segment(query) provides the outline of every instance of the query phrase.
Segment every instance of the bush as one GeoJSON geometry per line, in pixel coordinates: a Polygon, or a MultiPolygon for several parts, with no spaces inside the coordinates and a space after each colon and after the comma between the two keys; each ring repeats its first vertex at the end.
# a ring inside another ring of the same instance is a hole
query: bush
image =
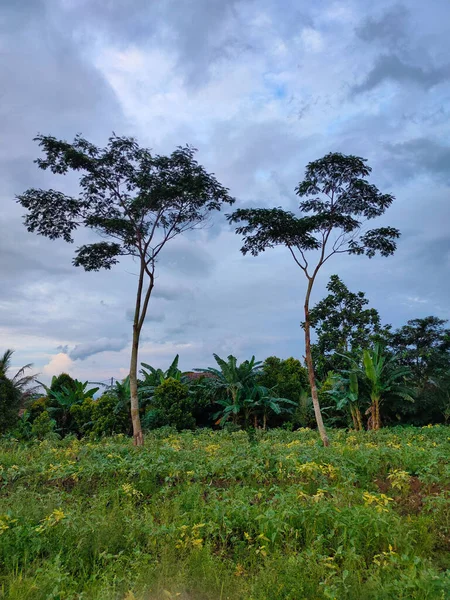
{"type": "Polygon", "coordinates": [[[3,433],[15,425],[19,418],[18,413],[20,401],[20,394],[11,381],[5,377],[0,377],[0,433],[3,433]]]}
{"type": "Polygon", "coordinates": [[[104,436],[122,433],[129,433],[131,422],[129,412],[126,407],[118,408],[118,400],[116,395],[111,392],[107,392],[96,400],[90,397],[85,398],[81,404],[72,405],[70,409],[70,413],[76,425],[76,433],[84,435],[91,433],[95,436],[104,436]]]}
{"type": "Polygon", "coordinates": [[[162,425],[169,425],[175,427],[177,430],[190,429],[195,426],[195,420],[192,414],[192,404],[190,400],[188,386],[181,383],[175,379],[169,378],[156,388],[154,394],[151,408],[149,412],[158,411],[158,418],[162,425]]]}
{"type": "Polygon", "coordinates": [[[93,426],[92,430],[95,435],[102,436],[124,433],[130,433],[131,419],[129,411],[127,407],[117,408],[118,401],[117,397],[114,393],[106,392],[97,400],[92,402],[92,418],[93,426]]]}
{"type": "Polygon", "coordinates": [[[56,424],[55,420],[50,417],[49,412],[45,410],[39,414],[39,415],[34,421],[32,425],[31,432],[33,436],[41,440],[45,439],[47,437],[55,431],[56,424]]]}
{"type": "Polygon", "coordinates": [[[94,400],[90,397],[86,397],[81,404],[73,404],[70,408],[70,415],[72,419],[72,430],[80,435],[84,435],[92,430],[93,426],[93,414],[94,400]]]}
{"type": "Polygon", "coordinates": [[[46,411],[49,405],[49,399],[46,395],[33,401],[29,407],[30,421],[33,422],[40,415],[45,411],[46,411]]]}

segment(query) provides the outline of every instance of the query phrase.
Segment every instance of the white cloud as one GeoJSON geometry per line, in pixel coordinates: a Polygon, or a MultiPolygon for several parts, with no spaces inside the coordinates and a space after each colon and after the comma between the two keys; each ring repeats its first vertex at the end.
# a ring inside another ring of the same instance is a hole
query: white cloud
{"type": "Polygon", "coordinates": [[[59,353],[51,357],[50,361],[43,367],[43,373],[48,379],[55,375],[58,375],[63,372],[70,374],[73,374],[73,363],[71,359],[67,354],[63,353],[59,353]]]}
{"type": "Polygon", "coordinates": [[[309,52],[321,52],[325,46],[323,37],[321,33],[315,29],[309,27],[302,30],[301,35],[301,39],[305,48],[309,52]]]}

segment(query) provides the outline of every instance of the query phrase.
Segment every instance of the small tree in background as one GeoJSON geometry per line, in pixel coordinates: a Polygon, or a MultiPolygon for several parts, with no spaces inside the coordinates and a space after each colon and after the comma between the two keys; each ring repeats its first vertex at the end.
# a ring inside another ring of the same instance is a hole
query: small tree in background
{"type": "Polygon", "coordinates": [[[61,392],[65,388],[71,390],[75,390],[77,386],[75,380],[68,374],[64,372],[57,376],[53,376],[51,381],[50,388],[51,392],[61,392]]]}
{"type": "Polygon", "coordinates": [[[73,264],[89,271],[108,269],[117,264],[120,256],[128,255],[137,259],[138,269],[137,288],[133,322],[130,374],[131,413],[135,445],[143,445],[143,437],[139,413],[138,386],[138,355],[140,335],[155,282],[155,269],[157,261],[165,245],[175,237],[204,223],[211,211],[220,210],[224,203],[232,204],[234,200],[225,188],[194,159],[195,150],[190,147],[179,147],[169,156],[154,155],[147,149],[141,148],[133,138],[112,135],[105,148],[100,148],[78,135],[71,144],[51,136],[38,135],[35,139],[46,156],[35,161],[41,169],[60,175],[73,171],[79,173],[80,196],[72,197],[55,190],[30,189],[18,197],[18,201],[27,211],[24,222],[28,230],[53,239],[61,238],[68,242],[73,242],[73,232],[80,227],[95,230],[105,241],[84,245],[77,249],[73,264]]]}
{"type": "Polygon", "coordinates": [[[411,369],[416,385],[420,387],[426,384],[429,378],[442,371],[447,371],[450,366],[450,329],[445,327],[447,321],[434,316],[409,320],[406,324],[395,331],[392,336],[391,345],[398,354],[400,362],[411,369]]]}
{"type": "Polygon", "coordinates": [[[332,275],[327,285],[328,295],[316,304],[310,311],[310,326],[316,330],[317,342],[311,346],[314,365],[319,376],[323,378],[331,370],[337,370],[344,367],[343,359],[339,353],[357,353],[362,349],[369,347],[375,342],[389,337],[390,326],[382,326],[378,311],[373,308],[366,308],[369,302],[362,291],[355,293],[350,291],[338,275],[332,275]]]}
{"type": "Polygon", "coordinates": [[[363,222],[381,216],[392,203],[394,197],[389,194],[383,194],[366,180],[372,169],[366,165],[366,160],[355,156],[338,153],[329,153],[324,157],[307,165],[304,179],[296,189],[297,195],[304,199],[299,203],[300,217],[281,208],[265,209],[239,209],[227,216],[230,223],[245,223],[236,227],[236,233],[243,236],[243,245],[241,250],[244,255],[250,252],[254,257],[269,248],[279,245],[285,246],[308,280],[304,304],[305,355],[316,421],[324,446],[329,445],[321,414],[311,350],[310,298],[317,275],[323,264],[336,254],[364,254],[370,258],[377,253],[387,257],[397,249],[395,241],[400,235],[397,229],[390,227],[383,227],[366,231],[362,230],[363,222]]]}
{"type": "Polygon", "coordinates": [[[192,404],[190,399],[188,386],[175,379],[170,378],[163,381],[160,385],[156,387],[152,400],[152,406],[147,415],[147,419],[150,425],[152,421],[158,426],[169,425],[181,430],[194,428],[195,424],[195,420],[191,412],[192,404]]]}
{"type": "Polygon", "coordinates": [[[307,370],[298,359],[291,357],[283,359],[273,356],[269,356],[263,363],[261,372],[258,376],[258,384],[274,390],[275,394],[280,397],[289,399],[295,403],[296,407],[294,411],[282,411],[281,418],[285,418],[289,415],[289,421],[296,425],[305,426],[308,421],[309,389],[308,374],[307,370]]]}

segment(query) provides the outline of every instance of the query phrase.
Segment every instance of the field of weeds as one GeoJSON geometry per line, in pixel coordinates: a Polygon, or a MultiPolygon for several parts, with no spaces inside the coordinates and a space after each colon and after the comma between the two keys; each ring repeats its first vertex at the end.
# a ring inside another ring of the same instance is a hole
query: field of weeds
{"type": "Polygon", "coordinates": [[[24,444],[11,440],[0,441],[0,597],[19,600],[110,599],[151,600],[170,598],[184,600],[276,600],[329,599],[346,600],[397,599],[450,599],[450,428],[442,426],[423,428],[399,428],[367,433],[331,432],[331,448],[322,448],[316,432],[275,430],[264,433],[188,432],[179,434],[163,429],[147,436],[145,448],[133,448],[129,439],[119,436],[94,442],[71,439],[24,444]]]}

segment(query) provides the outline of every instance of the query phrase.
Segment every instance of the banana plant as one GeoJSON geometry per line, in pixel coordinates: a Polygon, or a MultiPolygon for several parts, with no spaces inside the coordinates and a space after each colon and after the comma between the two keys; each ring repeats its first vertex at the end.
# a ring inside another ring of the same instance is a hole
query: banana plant
{"type": "Polygon", "coordinates": [[[338,374],[334,375],[334,387],[327,393],[332,397],[336,404],[336,409],[341,410],[348,409],[353,423],[354,428],[357,432],[363,430],[363,425],[361,412],[359,404],[359,389],[358,374],[356,370],[343,370],[338,374]]]}
{"type": "Polygon", "coordinates": [[[293,407],[297,406],[297,403],[289,399],[273,396],[274,389],[270,389],[263,386],[255,386],[253,390],[253,394],[256,398],[252,406],[256,409],[255,414],[255,429],[257,425],[257,418],[258,412],[262,414],[263,426],[263,430],[266,430],[268,418],[271,413],[278,415],[284,412],[288,413],[293,411],[293,407]]]}
{"type": "Polygon", "coordinates": [[[141,404],[144,405],[153,397],[155,389],[164,382],[169,379],[174,379],[183,383],[187,380],[186,375],[178,369],[179,355],[177,354],[167,370],[157,369],[146,363],[140,363],[143,368],[139,371],[143,375],[143,379],[139,381],[138,392],[141,400],[141,404]]]}
{"type": "Polygon", "coordinates": [[[354,369],[360,377],[363,377],[369,388],[370,402],[370,406],[366,413],[368,416],[368,429],[377,430],[381,428],[381,424],[380,405],[394,396],[400,397],[407,401],[414,402],[414,392],[409,388],[405,382],[412,376],[409,367],[399,365],[396,355],[388,355],[381,344],[375,343],[372,349],[364,349],[362,355],[360,362],[354,360],[353,358],[347,357],[354,365],[354,369]]]}
{"type": "Polygon", "coordinates": [[[203,385],[209,392],[214,402],[225,407],[231,406],[227,410],[227,418],[232,417],[233,423],[237,423],[239,414],[243,411],[246,405],[243,401],[248,397],[249,391],[254,387],[257,375],[260,371],[262,367],[262,361],[256,361],[254,356],[249,360],[244,361],[238,365],[236,356],[229,355],[225,361],[216,354],[212,354],[219,368],[210,367],[206,369],[193,369],[197,372],[209,375],[203,385]]]}
{"type": "Polygon", "coordinates": [[[99,387],[88,389],[89,381],[82,382],[77,380],[73,380],[73,387],[62,386],[61,390],[57,391],[53,390],[45,385],[41,384],[46,391],[51,403],[47,410],[53,415],[62,433],[67,433],[70,428],[71,415],[70,410],[72,406],[82,404],[85,399],[90,398],[92,399],[99,389],[99,387]]]}

